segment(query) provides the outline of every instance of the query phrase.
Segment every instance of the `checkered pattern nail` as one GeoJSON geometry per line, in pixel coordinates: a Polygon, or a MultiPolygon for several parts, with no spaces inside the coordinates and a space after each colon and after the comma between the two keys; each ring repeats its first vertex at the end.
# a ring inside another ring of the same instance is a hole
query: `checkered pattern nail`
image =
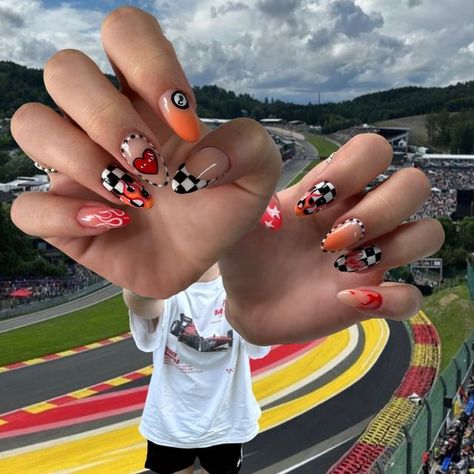
{"type": "Polygon", "coordinates": [[[298,216],[310,215],[318,212],[325,206],[334,200],[336,196],[336,190],[334,185],[327,181],[322,181],[313,186],[297,203],[295,211],[298,216]]]}
{"type": "Polygon", "coordinates": [[[335,261],[334,265],[340,272],[353,272],[365,269],[380,262],[382,255],[381,249],[375,246],[370,245],[360,249],[356,249],[344,255],[342,255],[335,261]]]}
{"type": "Polygon", "coordinates": [[[173,191],[179,194],[183,194],[190,193],[194,192],[207,186],[216,181],[216,179],[206,180],[201,179],[194,176],[187,170],[185,162],[181,165],[180,165],[173,179],[171,184],[173,191]]]}
{"type": "Polygon", "coordinates": [[[126,204],[133,207],[142,208],[151,208],[153,204],[153,199],[149,192],[141,185],[136,181],[127,173],[121,169],[110,164],[102,173],[101,180],[104,187],[126,204]]]}

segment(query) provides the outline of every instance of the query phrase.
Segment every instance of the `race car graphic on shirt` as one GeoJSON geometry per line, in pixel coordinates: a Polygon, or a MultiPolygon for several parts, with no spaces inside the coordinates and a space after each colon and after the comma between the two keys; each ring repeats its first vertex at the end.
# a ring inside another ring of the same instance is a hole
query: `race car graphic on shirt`
{"type": "Polygon", "coordinates": [[[200,352],[206,352],[227,351],[233,346],[233,333],[232,329],[227,331],[227,335],[216,335],[206,338],[200,336],[192,319],[192,318],[186,316],[182,313],[180,313],[180,320],[175,320],[171,326],[170,333],[177,337],[179,342],[200,352]]]}

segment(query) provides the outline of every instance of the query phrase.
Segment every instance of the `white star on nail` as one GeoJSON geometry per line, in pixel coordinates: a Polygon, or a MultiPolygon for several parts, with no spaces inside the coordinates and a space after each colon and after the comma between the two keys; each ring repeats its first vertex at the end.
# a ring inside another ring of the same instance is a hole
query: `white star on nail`
{"type": "Polygon", "coordinates": [[[274,228],[274,226],[272,222],[273,221],[264,221],[265,226],[268,228],[274,228]]]}
{"type": "Polygon", "coordinates": [[[269,207],[267,207],[267,211],[269,215],[273,218],[277,217],[280,218],[280,211],[275,205],[273,208],[269,207]]]}

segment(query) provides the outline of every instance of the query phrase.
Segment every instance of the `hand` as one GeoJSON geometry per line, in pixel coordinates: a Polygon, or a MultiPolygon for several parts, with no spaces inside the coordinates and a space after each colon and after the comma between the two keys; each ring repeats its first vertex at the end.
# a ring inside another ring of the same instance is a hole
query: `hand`
{"type": "Polygon", "coordinates": [[[11,215],[14,223],[26,233],[41,237],[77,261],[114,283],[144,296],[165,298],[185,288],[199,277],[245,233],[258,224],[277,182],[281,166],[280,154],[268,133],[256,122],[245,119],[233,120],[210,133],[195,115],[195,98],[171,46],[153,17],[137,9],[127,7],[116,10],[106,18],[102,27],[102,42],[120,81],[121,91],[117,90],[90,59],[79,51],[67,50],[55,54],[44,67],[45,87],[69,120],[41,104],[26,104],[14,114],[11,125],[12,133],[18,144],[31,158],[44,166],[58,170],[58,174],[50,174],[51,186],[48,193],[24,193],[13,203],[11,215]]]}
{"type": "Polygon", "coordinates": [[[278,232],[271,232],[260,227],[248,233],[219,263],[227,292],[226,315],[230,322],[246,339],[257,344],[288,343],[325,336],[369,317],[408,318],[421,308],[422,296],[416,287],[404,284],[382,283],[387,270],[430,255],[440,248],[444,240],[444,231],[437,220],[427,219],[404,223],[428,198],[430,191],[429,180],[419,169],[403,168],[369,193],[363,193],[365,186],[386,169],[391,162],[392,152],[390,145],[379,135],[363,134],[355,137],[338,151],[331,162],[318,165],[299,183],[279,193],[282,227],[278,232]],[[308,193],[319,182],[316,192],[308,193]],[[330,235],[326,235],[332,228],[337,228],[330,235]]]}

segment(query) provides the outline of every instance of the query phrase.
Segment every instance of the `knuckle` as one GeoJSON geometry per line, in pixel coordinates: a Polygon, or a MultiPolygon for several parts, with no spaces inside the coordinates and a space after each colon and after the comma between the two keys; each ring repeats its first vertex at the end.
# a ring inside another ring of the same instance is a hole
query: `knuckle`
{"type": "Polygon", "coordinates": [[[26,124],[34,113],[37,108],[39,104],[33,103],[26,103],[16,110],[11,119],[10,127],[12,136],[14,137],[17,142],[21,139],[22,131],[26,124]]]}
{"type": "Polygon", "coordinates": [[[44,68],[43,74],[45,85],[47,86],[53,82],[57,76],[59,76],[63,71],[67,71],[70,64],[79,57],[81,57],[84,55],[80,51],[72,49],[65,49],[57,52],[48,60],[44,68]]]}
{"type": "Polygon", "coordinates": [[[84,112],[87,119],[86,131],[90,137],[94,140],[98,139],[104,132],[104,128],[108,128],[113,127],[113,124],[117,123],[118,118],[122,116],[121,110],[123,110],[123,106],[122,101],[124,101],[125,97],[121,98],[116,98],[113,100],[105,100],[92,103],[89,104],[84,112]]]}
{"type": "Polygon", "coordinates": [[[174,51],[170,43],[163,43],[154,55],[149,56],[135,63],[132,68],[128,80],[129,84],[133,88],[141,89],[152,84],[156,83],[157,72],[168,69],[174,69],[174,51]]]}

